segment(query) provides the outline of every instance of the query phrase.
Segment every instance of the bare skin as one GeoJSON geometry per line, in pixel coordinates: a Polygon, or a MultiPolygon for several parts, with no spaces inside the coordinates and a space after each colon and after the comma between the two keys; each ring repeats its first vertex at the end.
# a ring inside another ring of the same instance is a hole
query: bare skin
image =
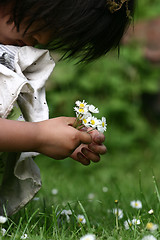
{"type": "MultiPolygon", "coordinates": [[[[4,119],[0,119],[0,152],[20,152],[29,151],[38,152],[55,159],[63,159],[69,156],[75,160],[85,165],[90,164],[90,161],[97,162],[100,160],[100,156],[106,152],[106,148],[103,143],[105,139],[104,135],[95,130],[89,133],[83,131],[79,131],[72,127],[75,120],[74,118],[62,117],[52,119],[35,123],[23,122],[8,120],[4,119]]],[[[30,34],[34,29],[35,26],[32,27],[25,36],[23,35],[25,27],[21,26],[19,33],[15,27],[14,28],[14,23],[8,24],[7,23],[9,16],[4,16],[0,10],[0,21],[1,25],[0,30],[0,43],[3,44],[23,46],[33,46],[38,43],[43,44],[47,44],[50,39],[50,32],[41,32],[30,34]]]]}

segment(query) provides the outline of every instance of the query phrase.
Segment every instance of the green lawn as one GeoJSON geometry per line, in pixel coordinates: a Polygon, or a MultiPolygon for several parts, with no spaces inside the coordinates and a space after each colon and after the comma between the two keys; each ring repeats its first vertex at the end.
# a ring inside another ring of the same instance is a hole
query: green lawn
{"type": "MultiPolygon", "coordinates": [[[[158,171],[158,162],[146,152],[147,150],[138,151],[136,152],[112,153],[109,151],[98,164],[92,164],[87,167],[68,159],[61,161],[56,161],[43,156],[39,156],[36,161],[41,170],[43,186],[36,198],[22,210],[6,222],[3,227],[8,230],[5,239],[19,239],[23,232],[28,234],[29,239],[50,239],[57,240],[78,239],[89,232],[95,234],[97,239],[142,239],[143,236],[150,234],[150,231],[145,228],[148,222],[159,224],[160,197],[155,183],[153,177],[153,171],[157,181],[159,180],[158,171]],[[140,219],[140,225],[137,225],[127,231],[124,226],[124,221],[132,218],[140,219]],[[140,200],[142,203],[142,209],[139,210],[131,207],[129,203],[133,200],[140,200]],[[116,215],[112,213],[114,208],[119,208],[123,210],[123,218],[117,220],[116,215]],[[63,209],[72,211],[70,218],[70,222],[68,222],[65,216],[60,214],[63,209]],[[77,217],[80,214],[84,215],[86,222],[85,224],[78,224],[77,217]],[[51,193],[52,189],[57,189],[58,193],[54,195],[51,193]],[[155,210],[152,216],[147,212],[151,209],[155,210]],[[118,199],[118,204],[114,202],[118,199]]],[[[159,234],[159,230],[155,230],[152,234],[158,238],[159,234]]]]}

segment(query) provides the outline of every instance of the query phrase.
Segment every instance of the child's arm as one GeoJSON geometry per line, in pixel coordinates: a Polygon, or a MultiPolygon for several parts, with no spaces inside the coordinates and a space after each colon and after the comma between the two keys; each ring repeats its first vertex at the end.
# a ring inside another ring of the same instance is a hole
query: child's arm
{"type": "Polygon", "coordinates": [[[94,130],[90,132],[92,139],[92,143],[90,144],[82,144],[78,147],[77,148],[71,155],[72,158],[77,161],[82,163],[84,165],[89,165],[90,163],[90,161],[97,162],[101,161],[100,160],[100,155],[101,155],[105,154],[107,149],[103,143],[105,140],[105,136],[101,133],[100,133],[96,130],[94,130]]]}
{"type": "Polygon", "coordinates": [[[91,137],[89,133],[83,132],[77,130],[71,126],[75,120],[74,118],[64,117],[56,118],[35,123],[31,122],[24,122],[16,121],[12,120],[0,119],[0,152],[8,151],[13,152],[22,152],[26,151],[37,152],[44,154],[52,158],[57,159],[62,159],[71,155],[72,152],[82,143],[91,143],[91,137]]]}

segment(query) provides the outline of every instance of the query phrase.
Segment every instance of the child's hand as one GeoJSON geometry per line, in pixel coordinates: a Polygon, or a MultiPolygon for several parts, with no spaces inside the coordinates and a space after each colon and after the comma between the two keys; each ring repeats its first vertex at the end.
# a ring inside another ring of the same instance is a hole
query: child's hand
{"type": "MultiPolygon", "coordinates": [[[[65,117],[60,117],[48,120],[37,123],[39,128],[38,141],[40,143],[38,147],[37,146],[36,151],[55,159],[63,159],[71,155],[72,152],[82,143],[90,144],[92,141],[91,136],[89,133],[75,129],[75,128],[71,126],[75,123],[75,118],[65,117]]],[[[92,145],[91,148],[93,147],[92,145]]]]}
{"type": "MultiPolygon", "coordinates": [[[[78,161],[84,165],[89,165],[90,163],[90,161],[97,162],[101,161],[100,160],[100,155],[102,155],[106,153],[106,148],[104,144],[103,143],[105,140],[105,136],[101,133],[100,133],[96,130],[94,130],[90,132],[91,138],[92,136],[92,143],[88,144],[82,144],[71,154],[71,158],[72,158],[77,161],[78,161]]],[[[89,128],[88,130],[90,130],[89,128]]]]}

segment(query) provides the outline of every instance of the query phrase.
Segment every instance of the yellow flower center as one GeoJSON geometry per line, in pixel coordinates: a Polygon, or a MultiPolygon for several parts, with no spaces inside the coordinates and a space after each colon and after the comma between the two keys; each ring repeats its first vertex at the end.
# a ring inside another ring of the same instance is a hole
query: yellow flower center
{"type": "Polygon", "coordinates": [[[138,203],[135,203],[136,208],[138,205],[138,203]]]}
{"type": "Polygon", "coordinates": [[[88,123],[87,122],[87,120],[85,119],[83,119],[84,124],[88,123]]]}
{"type": "Polygon", "coordinates": [[[93,120],[91,120],[91,124],[94,125],[95,125],[95,121],[93,120]]]}
{"type": "Polygon", "coordinates": [[[80,108],[84,108],[84,104],[82,102],[79,106],[80,108]]]}
{"type": "Polygon", "coordinates": [[[79,109],[80,114],[81,113],[84,113],[84,109],[79,109]]]}
{"type": "Polygon", "coordinates": [[[106,126],[105,125],[103,121],[102,123],[102,127],[106,126]]]}
{"type": "Polygon", "coordinates": [[[81,218],[79,218],[79,221],[82,222],[84,220],[81,218]]]}
{"type": "Polygon", "coordinates": [[[153,228],[153,223],[149,222],[148,224],[147,222],[146,228],[149,230],[153,228]]]}

